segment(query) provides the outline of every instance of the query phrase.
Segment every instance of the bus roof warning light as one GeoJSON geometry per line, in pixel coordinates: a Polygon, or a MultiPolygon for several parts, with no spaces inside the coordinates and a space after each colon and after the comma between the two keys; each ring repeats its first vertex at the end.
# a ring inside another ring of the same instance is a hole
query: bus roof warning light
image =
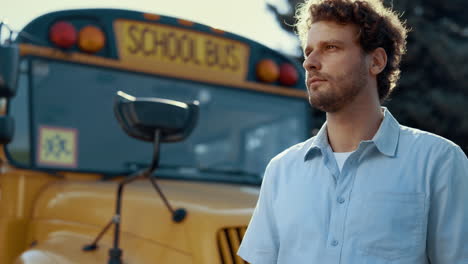
{"type": "Polygon", "coordinates": [[[75,45],[75,44],[77,40],[77,33],[75,28],[71,23],[63,21],[62,21],[55,23],[50,29],[49,33],[49,37],[52,43],[61,48],[67,49],[70,48],[75,45]]]}
{"type": "Polygon", "coordinates": [[[95,53],[102,49],[104,47],[105,43],[105,38],[104,34],[101,29],[95,26],[90,25],[81,29],[79,33],[78,44],[79,48],[83,51],[90,53],[95,53]]]}
{"type": "Polygon", "coordinates": [[[283,63],[280,67],[280,75],[279,80],[282,85],[288,86],[292,86],[296,84],[298,80],[298,75],[297,71],[294,66],[288,63],[283,63]]]}
{"type": "Polygon", "coordinates": [[[256,74],[258,79],[264,82],[268,83],[272,83],[277,81],[279,77],[280,73],[279,67],[278,66],[273,60],[269,59],[263,59],[257,64],[256,69],[256,74]]]}

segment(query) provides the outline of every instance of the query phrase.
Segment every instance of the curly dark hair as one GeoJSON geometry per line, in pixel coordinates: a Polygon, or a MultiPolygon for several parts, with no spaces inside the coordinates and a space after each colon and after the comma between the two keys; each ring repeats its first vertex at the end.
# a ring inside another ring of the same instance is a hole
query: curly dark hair
{"type": "Polygon", "coordinates": [[[313,23],[320,21],[332,21],[341,24],[353,24],[357,26],[359,30],[359,41],[364,52],[368,53],[380,47],[386,51],[387,57],[387,64],[385,68],[377,77],[378,92],[380,101],[384,102],[388,97],[395,87],[400,75],[399,67],[402,55],[406,52],[406,38],[408,30],[404,23],[394,11],[383,6],[381,0],[306,0],[306,2],[299,6],[296,13],[296,29],[302,45],[304,47],[306,43],[307,33],[313,23]]]}

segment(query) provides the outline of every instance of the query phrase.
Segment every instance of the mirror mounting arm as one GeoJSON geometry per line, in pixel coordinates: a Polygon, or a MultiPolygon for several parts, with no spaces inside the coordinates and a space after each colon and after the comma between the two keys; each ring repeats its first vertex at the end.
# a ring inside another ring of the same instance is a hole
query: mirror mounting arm
{"type": "Polygon", "coordinates": [[[92,243],[83,247],[83,251],[92,251],[98,248],[97,244],[102,237],[110,227],[114,224],[114,238],[113,247],[109,251],[109,264],[122,264],[122,251],[119,247],[120,235],[121,209],[122,200],[121,199],[124,186],[134,181],[139,178],[149,178],[154,188],[158,193],[171,214],[174,222],[178,223],[184,220],[186,216],[186,209],[180,208],[174,211],[167,199],[159,187],[155,179],[151,176],[159,165],[159,153],[161,134],[161,129],[156,129],[154,133],[153,150],[153,158],[150,167],[144,170],[137,172],[120,182],[118,186],[116,204],[116,210],[115,214],[109,222],[99,234],[92,243]]]}
{"type": "Polygon", "coordinates": [[[160,149],[161,135],[161,131],[160,129],[156,129],[154,132],[153,147],[153,158],[149,168],[145,171],[146,173],[145,177],[151,177],[152,173],[156,170],[159,165],[160,155],[160,149]]]}

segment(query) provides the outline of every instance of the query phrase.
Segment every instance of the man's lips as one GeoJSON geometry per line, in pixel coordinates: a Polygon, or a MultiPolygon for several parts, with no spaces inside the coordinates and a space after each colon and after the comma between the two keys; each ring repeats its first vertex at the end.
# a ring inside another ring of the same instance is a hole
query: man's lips
{"type": "Polygon", "coordinates": [[[326,81],[326,80],[321,78],[315,77],[313,77],[309,79],[308,82],[309,86],[313,84],[314,84],[326,81]]]}

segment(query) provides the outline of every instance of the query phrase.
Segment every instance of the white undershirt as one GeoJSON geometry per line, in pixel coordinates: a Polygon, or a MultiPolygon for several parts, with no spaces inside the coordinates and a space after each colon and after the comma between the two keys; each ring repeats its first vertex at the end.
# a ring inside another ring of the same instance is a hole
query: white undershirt
{"type": "Polygon", "coordinates": [[[341,172],[343,166],[346,160],[353,152],[334,152],[334,155],[340,171],[341,172]]]}

